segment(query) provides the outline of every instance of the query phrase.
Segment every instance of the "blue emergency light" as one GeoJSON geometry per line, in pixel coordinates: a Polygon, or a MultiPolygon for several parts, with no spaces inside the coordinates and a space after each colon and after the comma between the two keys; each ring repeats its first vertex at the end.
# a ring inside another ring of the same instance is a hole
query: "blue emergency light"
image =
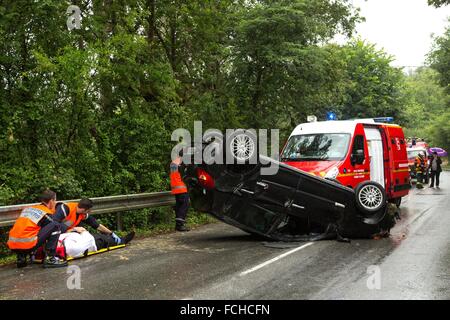
{"type": "Polygon", "coordinates": [[[333,112],[327,112],[326,116],[327,120],[331,121],[333,120],[337,120],[337,117],[335,113],[333,112]]]}
{"type": "Polygon", "coordinates": [[[394,118],[392,117],[380,117],[376,118],[373,118],[374,122],[383,123],[389,123],[394,121],[394,118]]]}

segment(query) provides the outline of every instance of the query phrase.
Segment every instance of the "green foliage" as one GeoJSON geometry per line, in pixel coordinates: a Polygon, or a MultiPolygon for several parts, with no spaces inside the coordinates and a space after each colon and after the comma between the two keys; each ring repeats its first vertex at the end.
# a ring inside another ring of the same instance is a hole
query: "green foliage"
{"type": "MultiPolygon", "coordinates": [[[[130,28],[139,22],[135,4],[118,3],[113,5],[94,2],[98,15],[87,15],[82,24],[90,27],[70,32],[66,29],[64,16],[60,14],[67,9],[64,3],[45,2],[32,7],[26,1],[6,2],[1,12],[9,12],[0,19],[0,32],[5,40],[0,47],[0,77],[1,81],[0,102],[1,113],[0,126],[6,129],[1,131],[0,202],[5,203],[29,202],[44,188],[49,187],[58,192],[60,198],[75,198],[81,195],[98,196],[113,194],[161,190],[167,188],[165,163],[171,147],[170,134],[174,128],[185,125],[190,118],[178,102],[177,81],[173,76],[169,63],[158,57],[160,52],[130,28]],[[121,19],[112,17],[121,12],[128,12],[121,19]]],[[[87,8],[89,1],[80,1],[80,8],[87,8]]]]}
{"type": "Polygon", "coordinates": [[[450,1],[448,0],[428,0],[428,5],[433,6],[438,8],[439,7],[444,6],[450,4],[450,1]]]}
{"type": "Polygon", "coordinates": [[[443,88],[439,84],[439,74],[431,68],[420,68],[406,78],[406,85],[404,94],[408,99],[405,110],[407,121],[407,126],[404,133],[408,136],[414,136],[424,138],[433,146],[438,146],[448,150],[450,140],[448,135],[449,127],[449,114],[447,110],[448,102],[448,96],[443,88]]]}
{"type": "MultiPolygon", "coordinates": [[[[444,35],[435,39],[433,50],[430,52],[429,57],[430,66],[434,69],[439,73],[439,82],[441,86],[445,88],[448,94],[450,93],[450,26],[448,26],[444,35]]],[[[450,24],[450,19],[448,21],[450,24]]]]}
{"type": "Polygon", "coordinates": [[[448,151],[450,148],[450,112],[448,110],[436,117],[435,123],[429,127],[430,138],[432,145],[441,147],[448,151]]]}
{"type": "MultiPolygon", "coordinates": [[[[427,128],[427,132],[429,139],[433,145],[445,148],[448,152],[450,149],[450,138],[449,134],[450,126],[450,113],[447,108],[450,104],[450,97],[449,99],[450,90],[450,27],[448,26],[444,35],[435,39],[435,43],[433,48],[429,55],[429,61],[431,68],[437,71],[436,77],[437,81],[442,88],[436,95],[436,90],[429,93],[427,104],[430,105],[429,110],[431,114],[431,121],[427,128]]],[[[439,4],[443,4],[442,0],[439,4]]],[[[449,4],[447,0],[445,4],[449,4]]]]}
{"type": "Polygon", "coordinates": [[[405,94],[409,99],[406,110],[407,124],[408,128],[414,129],[414,131],[408,133],[412,136],[424,137],[424,131],[425,127],[434,121],[434,117],[446,109],[445,92],[439,85],[437,81],[438,74],[433,69],[427,68],[420,68],[406,78],[405,94]]]}
{"type": "Polygon", "coordinates": [[[402,112],[404,104],[404,99],[401,94],[403,86],[403,75],[401,70],[389,66],[393,59],[388,54],[381,50],[377,50],[374,45],[365,42],[361,40],[357,39],[345,46],[342,50],[346,73],[346,80],[344,88],[343,97],[339,110],[343,119],[360,118],[370,118],[384,116],[391,116],[395,117],[396,122],[402,124],[405,120],[402,112]]]}
{"type": "Polygon", "coordinates": [[[344,1],[298,1],[266,1],[243,9],[233,37],[231,52],[231,72],[229,76],[230,91],[235,92],[237,105],[243,110],[244,122],[248,127],[261,128],[279,128],[286,133],[310,112],[319,111],[327,105],[334,90],[334,83],[338,82],[341,65],[334,55],[332,49],[323,46],[323,43],[330,39],[339,31],[350,35],[359,17],[344,1]]]}

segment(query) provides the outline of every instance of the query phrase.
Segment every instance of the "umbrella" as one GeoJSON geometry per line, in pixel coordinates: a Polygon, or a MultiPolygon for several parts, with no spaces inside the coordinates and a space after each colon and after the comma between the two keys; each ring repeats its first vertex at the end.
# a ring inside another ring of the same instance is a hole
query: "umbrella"
{"type": "Polygon", "coordinates": [[[441,157],[445,157],[448,156],[447,150],[446,152],[444,149],[438,147],[428,148],[428,152],[431,156],[434,152],[437,152],[437,155],[441,157]]]}

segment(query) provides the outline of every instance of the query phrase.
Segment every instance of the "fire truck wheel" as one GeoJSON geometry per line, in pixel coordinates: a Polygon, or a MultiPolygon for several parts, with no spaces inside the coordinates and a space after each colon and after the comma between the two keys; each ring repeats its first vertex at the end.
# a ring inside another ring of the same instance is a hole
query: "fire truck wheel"
{"type": "Polygon", "coordinates": [[[386,197],[384,188],[378,183],[374,181],[366,181],[359,184],[355,189],[356,203],[359,209],[361,209],[363,212],[374,213],[381,209],[385,205],[386,201],[386,197]]]}

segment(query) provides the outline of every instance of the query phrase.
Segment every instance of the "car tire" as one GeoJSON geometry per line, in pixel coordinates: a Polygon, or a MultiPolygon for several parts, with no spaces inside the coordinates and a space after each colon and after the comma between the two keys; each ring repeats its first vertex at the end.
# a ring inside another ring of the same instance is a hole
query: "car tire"
{"type": "Polygon", "coordinates": [[[226,154],[230,154],[232,158],[238,164],[257,164],[258,160],[258,143],[256,134],[249,130],[239,129],[234,131],[231,135],[227,136],[226,143],[226,154]]]}
{"type": "Polygon", "coordinates": [[[381,210],[386,203],[386,194],[384,188],[378,183],[374,181],[366,181],[361,183],[356,187],[355,192],[355,198],[357,207],[362,211],[370,214],[375,213],[381,210]]]}

